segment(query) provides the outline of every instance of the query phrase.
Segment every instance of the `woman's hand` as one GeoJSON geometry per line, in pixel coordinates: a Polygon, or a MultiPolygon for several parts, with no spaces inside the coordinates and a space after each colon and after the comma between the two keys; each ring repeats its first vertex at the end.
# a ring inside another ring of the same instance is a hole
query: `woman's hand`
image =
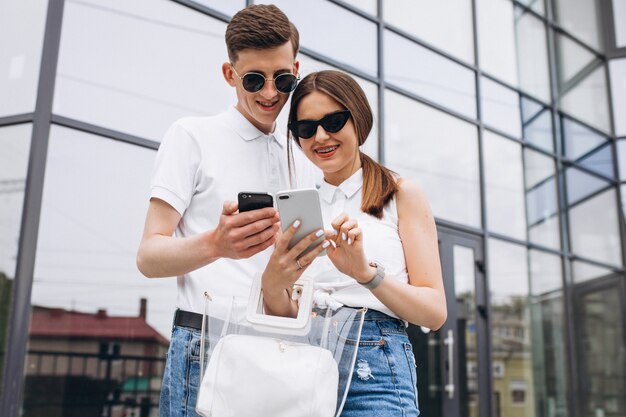
{"type": "Polygon", "coordinates": [[[325,240],[304,255],[302,253],[325,232],[321,229],[306,236],[290,249],[288,247],[290,241],[296,232],[301,223],[297,220],[278,238],[275,248],[265,269],[262,276],[262,286],[265,304],[268,310],[278,313],[286,310],[289,297],[286,297],[287,292],[319,254],[326,248],[330,246],[330,242],[325,240]]]}
{"type": "Polygon", "coordinates": [[[331,223],[335,233],[331,234],[327,232],[327,237],[331,236],[335,244],[330,246],[327,252],[330,259],[338,270],[360,282],[367,282],[373,275],[369,262],[365,254],[363,246],[363,234],[356,220],[352,219],[346,214],[342,214],[333,220],[331,223]]]}

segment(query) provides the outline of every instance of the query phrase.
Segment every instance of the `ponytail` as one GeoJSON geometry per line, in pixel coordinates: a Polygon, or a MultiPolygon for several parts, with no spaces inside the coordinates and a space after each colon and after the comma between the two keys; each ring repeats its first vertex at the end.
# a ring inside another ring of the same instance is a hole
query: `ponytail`
{"type": "Polygon", "coordinates": [[[379,219],[383,217],[383,208],[394,196],[398,190],[398,185],[396,180],[395,173],[377,162],[362,152],[360,152],[360,158],[363,171],[363,181],[361,210],[379,219]]]}

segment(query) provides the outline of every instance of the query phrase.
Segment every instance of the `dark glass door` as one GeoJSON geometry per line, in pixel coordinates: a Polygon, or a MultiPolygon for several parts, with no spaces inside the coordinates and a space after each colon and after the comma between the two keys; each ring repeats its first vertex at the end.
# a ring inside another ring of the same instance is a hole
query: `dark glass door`
{"type": "Polygon", "coordinates": [[[448,318],[443,327],[437,332],[411,325],[408,330],[410,339],[413,344],[417,363],[419,407],[422,415],[433,417],[482,417],[489,416],[490,402],[489,357],[487,347],[487,315],[482,238],[440,227],[438,231],[439,237],[439,246],[448,310],[448,318]]]}
{"type": "Polygon", "coordinates": [[[589,417],[616,417],[626,415],[626,352],[624,348],[626,344],[625,325],[623,318],[626,314],[626,307],[623,302],[624,287],[622,274],[616,274],[585,283],[575,284],[574,289],[574,301],[576,349],[577,353],[579,394],[578,403],[580,416],[589,417]]]}

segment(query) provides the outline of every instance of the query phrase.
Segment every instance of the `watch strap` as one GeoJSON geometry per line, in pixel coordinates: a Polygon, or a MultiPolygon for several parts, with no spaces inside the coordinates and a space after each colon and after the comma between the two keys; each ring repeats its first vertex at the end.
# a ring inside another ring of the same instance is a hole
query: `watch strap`
{"type": "Polygon", "coordinates": [[[376,271],[372,279],[365,283],[359,283],[364,287],[370,290],[377,288],[381,284],[384,279],[385,275],[385,270],[383,266],[378,264],[372,261],[369,265],[376,268],[376,271]]]}

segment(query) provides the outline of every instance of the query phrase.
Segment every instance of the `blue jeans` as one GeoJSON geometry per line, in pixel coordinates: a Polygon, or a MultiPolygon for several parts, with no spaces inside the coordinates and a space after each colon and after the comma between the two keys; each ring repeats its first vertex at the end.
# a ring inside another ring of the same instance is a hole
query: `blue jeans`
{"type": "Polygon", "coordinates": [[[167,355],[160,396],[160,417],[200,417],[195,411],[200,374],[200,331],[184,327],[175,326],[173,330],[170,344],[167,355]]]}
{"type": "MultiPolygon", "coordinates": [[[[341,417],[418,417],[415,361],[409,340],[402,322],[378,311],[369,310],[366,314],[363,326],[362,335],[348,396],[341,417]]],[[[200,349],[200,331],[178,326],[174,326],[167,356],[160,396],[160,417],[200,417],[195,411],[199,381],[200,365],[199,361],[200,349]]]]}
{"type": "Polygon", "coordinates": [[[378,311],[368,310],[365,317],[355,366],[347,399],[342,412],[341,417],[417,417],[419,414],[417,398],[416,375],[416,364],[411,344],[408,338],[403,322],[378,311]]]}

